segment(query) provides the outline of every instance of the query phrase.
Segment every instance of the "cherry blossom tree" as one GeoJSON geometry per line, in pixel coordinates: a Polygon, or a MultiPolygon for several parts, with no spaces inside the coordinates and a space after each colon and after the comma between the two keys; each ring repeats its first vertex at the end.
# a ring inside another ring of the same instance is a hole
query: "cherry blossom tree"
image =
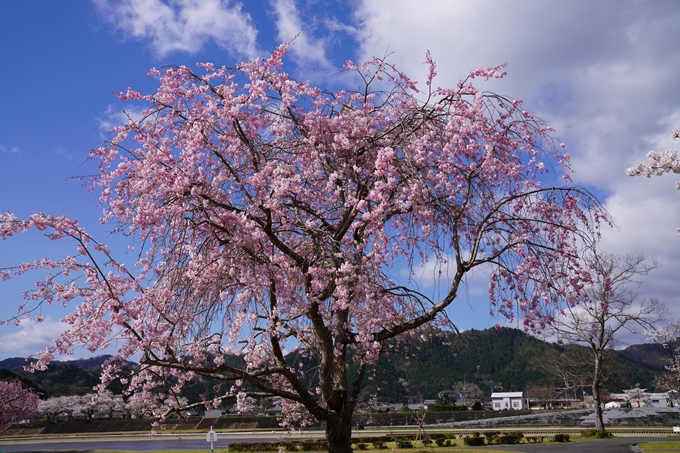
{"type": "Polygon", "coordinates": [[[622,256],[598,251],[594,251],[585,258],[591,272],[590,283],[582,285],[572,297],[580,299],[579,305],[569,304],[555,311],[552,316],[546,318],[547,325],[546,334],[562,343],[579,344],[590,349],[592,372],[591,388],[595,404],[595,422],[597,431],[605,431],[602,410],[603,360],[608,349],[613,347],[617,341],[616,335],[625,330],[634,333],[643,332],[650,329],[664,317],[665,305],[656,299],[639,301],[637,291],[643,277],[656,267],[655,263],[647,264],[643,254],[633,254],[622,256]]]}
{"type": "Polygon", "coordinates": [[[110,418],[116,413],[122,413],[125,404],[121,395],[114,395],[109,391],[102,391],[102,392],[86,394],[78,397],[77,396],[75,414],[83,416],[89,419],[106,417],[110,418]]]}
{"type": "MultiPolygon", "coordinates": [[[[649,162],[645,163],[639,162],[634,166],[627,169],[628,176],[643,176],[650,178],[653,176],[658,176],[671,172],[676,174],[680,174],[680,160],[675,150],[667,150],[660,153],[651,150],[647,155],[649,162]]],[[[675,128],[671,133],[673,140],[680,138],[680,129],[675,128]]],[[[676,189],[680,190],[680,180],[676,184],[676,189]]],[[[677,228],[678,233],[680,236],[680,228],[677,228]]]]}
{"type": "Polygon", "coordinates": [[[625,401],[631,403],[631,408],[633,404],[637,404],[637,407],[641,407],[642,403],[646,403],[649,399],[650,395],[646,390],[640,387],[640,384],[636,384],[634,388],[628,389],[624,389],[625,397],[624,396],[625,401]]]}
{"type": "Polygon", "coordinates": [[[467,406],[468,408],[473,406],[474,403],[478,401],[482,401],[484,397],[484,393],[478,385],[474,383],[462,381],[453,382],[452,389],[460,395],[460,399],[459,404],[467,406]]]}
{"type": "Polygon", "coordinates": [[[36,414],[39,397],[32,389],[25,389],[19,381],[0,381],[0,424],[13,423],[33,418],[36,414]]]}
{"type": "Polygon", "coordinates": [[[37,415],[41,418],[53,421],[57,420],[64,412],[63,406],[60,404],[59,397],[54,397],[52,398],[48,398],[44,400],[39,400],[37,408],[37,415]]]}
{"type": "Polygon", "coordinates": [[[668,393],[669,399],[674,406],[680,406],[680,320],[674,320],[662,327],[648,329],[645,333],[647,339],[663,347],[668,354],[666,368],[667,372],[657,378],[655,383],[657,387],[665,389],[668,393]]]}
{"type": "Polygon", "coordinates": [[[95,408],[93,415],[95,417],[103,418],[101,417],[111,418],[117,415],[123,415],[124,413],[125,403],[121,395],[115,395],[109,391],[104,391],[85,396],[90,396],[91,405],[92,403],[95,408]]]}
{"type": "Polygon", "coordinates": [[[250,397],[246,397],[238,406],[233,408],[232,412],[239,415],[245,415],[249,416],[252,415],[256,415],[262,412],[262,408],[259,402],[254,398],[250,397]]]}
{"type": "Polygon", "coordinates": [[[77,344],[96,350],[107,347],[114,334],[122,344],[103,374],[103,385],[117,378],[148,405],[159,405],[167,395],[178,395],[184,382],[199,375],[227,382],[218,397],[203,403],[212,408],[226,398],[236,398],[238,408],[250,397],[281,397],[285,420],[303,419],[305,414],[325,422],[330,453],[351,451],[351,420],[362,386],[385,347],[424,333],[426,325],[448,328],[447,312],[472,269],[483,268],[490,273],[491,310],[511,318],[521,312],[528,329],[540,326],[542,307],[569,299],[570,289],[591,276],[579,266],[582,245],[596,241],[600,223],[610,221],[592,194],[569,184],[568,155],[552,141],[550,128],[522,108],[522,102],[479,90],[472,82],[505,75],[502,67],[479,69],[451,88],[435,88],[436,67],[428,53],[429,75],[421,86],[379,57],[361,65],[348,61],[345,69],[355,75],[352,88],[332,92],[293,80],[281,68],[288,44],[281,45],[270,57],[228,68],[201,63],[196,71],[183,66],[149,72],[160,81],[156,92],[144,95],[129,88],[119,99],[146,106],[143,115],[114,130],[111,140],[91,153],[101,171],[90,183],[104,206],[103,221],[129,240],[133,262],[126,264],[70,218],[37,214],[22,220],[7,212],[1,219],[0,237],[7,238],[36,227],[53,239],[75,239],[78,253],[61,261],[43,260],[6,271],[4,277],[47,268],[51,275],[31,293],[23,314],[45,302],[80,303],[64,320],[71,326],[51,348],[38,354],[37,368],[45,365],[57,353],[70,353],[77,344]],[[414,273],[423,262],[451,269],[446,292],[429,298],[410,281],[397,278],[405,268],[414,273]],[[313,359],[318,365],[311,374],[285,358],[293,349],[300,360],[313,359]],[[130,376],[122,376],[123,361],[138,357],[142,367],[130,376]]]}

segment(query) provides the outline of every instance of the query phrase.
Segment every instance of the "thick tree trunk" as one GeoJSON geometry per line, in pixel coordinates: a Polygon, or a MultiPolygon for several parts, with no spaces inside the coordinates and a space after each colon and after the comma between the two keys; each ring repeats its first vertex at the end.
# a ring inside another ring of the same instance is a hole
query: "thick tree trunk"
{"type": "Polygon", "coordinates": [[[593,390],[594,395],[595,409],[595,429],[599,431],[605,431],[603,419],[603,412],[600,399],[599,394],[599,390],[595,390],[595,387],[593,390]],[[594,392],[597,392],[598,394],[596,397],[594,392]]]}
{"type": "Polygon", "coordinates": [[[601,365],[600,361],[600,357],[596,353],[595,362],[595,367],[592,385],[593,396],[595,407],[595,430],[604,432],[605,430],[603,419],[603,411],[601,402],[600,385],[601,365]]]}
{"type": "Polygon", "coordinates": [[[343,414],[336,418],[330,421],[326,421],[326,436],[328,444],[328,453],[352,453],[352,443],[351,439],[352,429],[352,413],[348,414],[343,414]]]}

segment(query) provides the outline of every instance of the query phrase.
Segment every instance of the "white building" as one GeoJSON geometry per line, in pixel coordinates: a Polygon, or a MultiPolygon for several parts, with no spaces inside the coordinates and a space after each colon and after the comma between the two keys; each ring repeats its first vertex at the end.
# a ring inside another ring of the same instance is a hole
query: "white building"
{"type": "MultiPolygon", "coordinates": [[[[664,408],[662,407],[672,407],[673,404],[667,391],[664,393],[647,393],[644,395],[648,398],[643,401],[637,401],[632,404],[632,407],[643,407],[647,406],[664,408]]],[[[628,403],[628,395],[625,393],[618,394],[613,392],[610,397],[613,402],[619,403],[617,407],[621,407],[621,403],[628,403]]]]}
{"type": "Polygon", "coordinates": [[[520,410],[524,409],[524,401],[523,392],[494,392],[491,396],[493,410],[520,410]]]}

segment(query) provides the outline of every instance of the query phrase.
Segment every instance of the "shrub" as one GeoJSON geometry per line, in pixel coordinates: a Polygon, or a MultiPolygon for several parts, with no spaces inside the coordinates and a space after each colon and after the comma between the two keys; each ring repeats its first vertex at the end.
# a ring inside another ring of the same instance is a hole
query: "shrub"
{"type": "Polygon", "coordinates": [[[604,430],[590,429],[588,429],[580,433],[582,437],[595,438],[602,439],[615,437],[612,434],[604,430]]]}
{"type": "Polygon", "coordinates": [[[497,432],[490,431],[484,433],[484,436],[488,444],[490,444],[494,443],[497,438],[500,434],[501,433],[497,432]]]}
{"type": "Polygon", "coordinates": [[[442,447],[444,444],[446,439],[442,438],[435,438],[434,440],[437,446],[442,447]]]}
{"type": "Polygon", "coordinates": [[[384,441],[373,441],[372,444],[375,449],[386,449],[387,447],[384,441]]]}
{"type": "Polygon", "coordinates": [[[432,440],[428,438],[423,438],[422,441],[423,446],[428,446],[432,444],[432,440]]]}
{"type": "Polygon", "coordinates": [[[300,451],[310,452],[311,451],[325,451],[327,448],[327,440],[317,440],[309,439],[304,441],[299,442],[300,451]]]}
{"type": "Polygon", "coordinates": [[[363,442],[367,443],[380,442],[385,442],[394,441],[394,437],[392,436],[382,435],[384,436],[362,436],[358,438],[354,438],[352,439],[352,443],[363,442]]]}
{"type": "Polygon", "coordinates": [[[556,442],[569,442],[570,440],[570,435],[568,434],[555,434],[553,438],[553,441],[556,442]]]}
{"type": "Polygon", "coordinates": [[[542,443],[544,439],[544,437],[542,436],[528,436],[524,438],[528,441],[526,442],[537,443],[542,443]]]}
{"type": "Polygon", "coordinates": [[[467,446],[480,446],[484,445],[484,437],[481,437],[479,433],[475,432],[472,436],[465,436],[463,439],[464,444],[467,446]]]}
{"type": "Polygon", "coordinates": [[[279,447],[279,442],[258,442],[250,443],[242,442],[240,443],[233,443],[229,444],[228,452],[237,452],[260,451],[278,451],[279,447]]]}
{"type": "Polygon", "coordinates": [[[413,445],[411,441],[404,439],[398,439],[400,438],[396,439],[396,444],[398,448],[413,448],[413,445]]]}
{"type": "Polygon", "coordinates": [[[363,442],[359,442],[355,444],[359,450],[366,450],[368,446],[369,445],[363,442]]]}
{"type": "Polygon", "coordinates": [[[497,442],[500,444],[519,444],[524,436],[521,432],[516,432],[518,433],[505,433],[502,435],[498,437],[497,442]]]}

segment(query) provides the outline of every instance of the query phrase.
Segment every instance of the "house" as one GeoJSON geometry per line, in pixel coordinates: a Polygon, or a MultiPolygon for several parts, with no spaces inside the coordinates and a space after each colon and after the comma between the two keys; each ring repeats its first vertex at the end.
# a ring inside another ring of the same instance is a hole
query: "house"
{"type": "Polygon", "coordinates": [[[500,410],[520,410],[524,408],[524,401],[523,392],[494,392],[491,396],[493,410],[497,411],[500,410]]]}
{"type": "Polygon", "coordinates": [[[525,407],[532,410],[553,409],[580,409],[584,407],[584,405],[580,400],[568,398],[557,398],[546,400],[534,398],[527,398],[525,401],[525,407]]]}
{"type": "Polygon", "coordinates": [[[668,393],[649,393],[649,398],[646,405],[654,407],[668,407],[673,405],[670,397],[668,393]]]}
{"type": "MultiPolygon", "coordinates": [[[[632,407],[672,407],[673,405],[672,399],[667,391],[664,393],[645,393],[643,398],[632,402],[632,407]]],[[[622,403],[628,403],[630,408],[630,396],[625,393],[612,393],[611,396],[612,401],[619,403],[619,407],[623,407],[622,403]]]]}
{"type": "Polygon", "coordinates": [[[204,417],[207,418],[217,418],[223,416],[224,416],[224,411],[219,409],[214,409],[209,411],[205,411],[204,417]]]}

